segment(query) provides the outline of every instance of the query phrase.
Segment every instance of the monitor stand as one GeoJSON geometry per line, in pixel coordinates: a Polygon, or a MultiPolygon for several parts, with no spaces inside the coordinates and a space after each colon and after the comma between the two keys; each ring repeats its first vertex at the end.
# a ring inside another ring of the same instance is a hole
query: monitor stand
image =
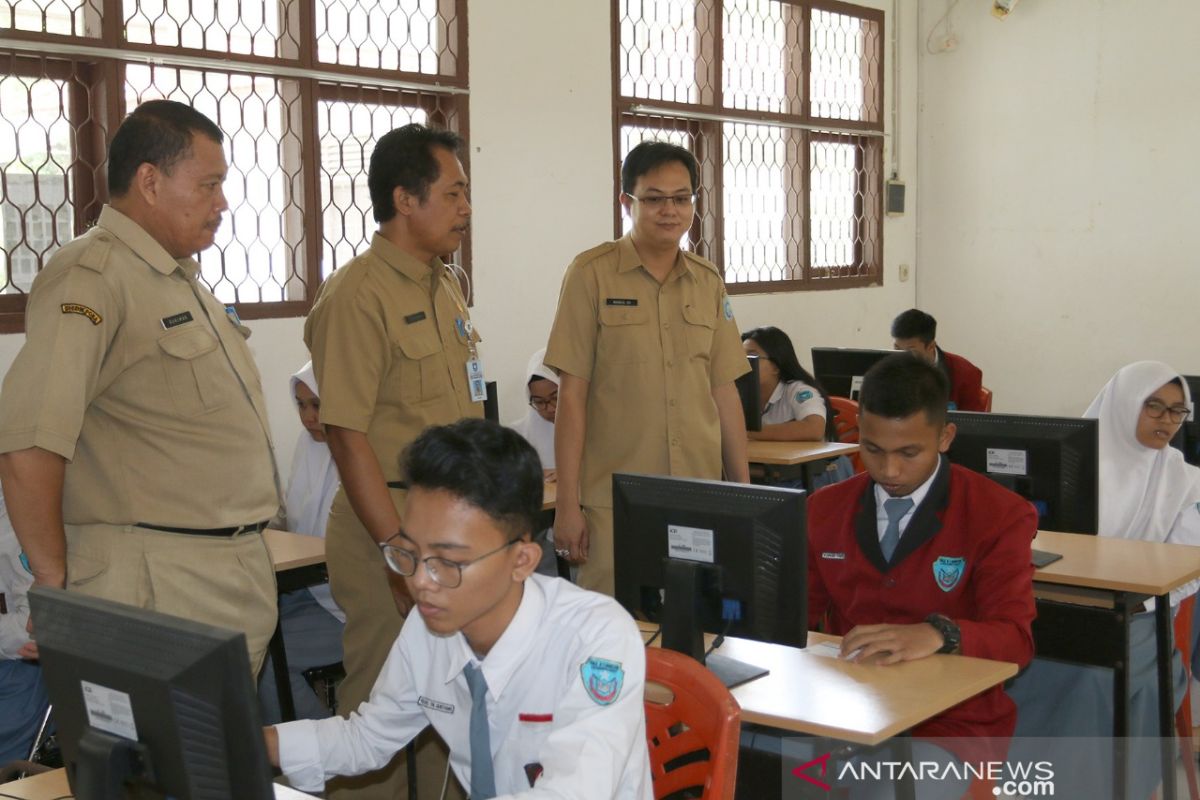
{"type": "Polygon", "coordinates": [[[668,558],[665,562],[665,596],[661,616],[662,646],[688,655],[708,667],[728,689],[768,674],[769,670],[714,653],[705,658],[700,610],[700,605],[704,595],[702,585],[705,573],[714,569],[709,565],[680,559],[668,558]]]}
{"type": "Polygon", "coordinates": [[[126,796],[124,785],[129,780],[146,774],[148,749],[142,743],[109,734],[89,725],[79,740],[72,788],[76,797],[100,800],[123,800],[126,796]]]}

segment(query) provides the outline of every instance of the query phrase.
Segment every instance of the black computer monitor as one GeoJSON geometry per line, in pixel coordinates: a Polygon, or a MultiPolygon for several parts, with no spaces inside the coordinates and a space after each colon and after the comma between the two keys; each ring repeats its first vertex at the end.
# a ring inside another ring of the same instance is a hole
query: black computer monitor
{"type": "Polygon", "coordinates": [[[137,797],[162,796],[185,800],[272,799],[272,773],[267,758],[244,634],[96,598],[37,586],[28,593],[42,668],[73,795],[90,800],[113,800],[126,797],[126,783],[139,787],[137,797]]]}
{"type": "Polygon", "coordinates": [[[892,350],[812,347],[813,376],[818,380],[829,394],[857,400],[863,376],[876,362],[896,352],[892,350]]]}
{"type": "Polygon", "coordinates": [[[807,639],[806,495],[803,491],[773,487],[654,476],[617,474],[613,475],[615,598],[633,615],[661,623],[662,645],[685,653],[705,663],[729,687],[761,675],[767,671],[714,655],[704,659],[703,631],[803,647],[807,639]]]}
{"type": "Polygon", "coordinates": [[[1182,451],[1187,462],[1193,465],[1200,466],[1200,423],[1195,412],[1195,408],[1198,393],[1200,393],[1200,376],[1183,376],[1188,386],[1191,399],[1192,412],[1170,443],[1182,451]]]}
{"type": "Polygon", "coordinates": [[[1039,529],[1090,534],[1096,534],[1098,527],[1098,421],[1094,419],[953,411],[947,417],[958,429],[947,455],[951,461],[984,474],[1032,502],[1039,513],[1039,529]]]}
{"type": "Polygon", "coordinates": [[[484,401],[484,418],[493,422],[499,423],[499,414],[497,390],[497,383],[494,381],[490,381],[485,384],[486,395],[484,401]]]}
{"type": "Polygon", "coordinates": [[[761,431],[761,414],[763,406],[759,378],[759,357],[752,355],[747,356],[751,371],[737,378],[735,382],[741,402],[747,431],[761,431]]]}

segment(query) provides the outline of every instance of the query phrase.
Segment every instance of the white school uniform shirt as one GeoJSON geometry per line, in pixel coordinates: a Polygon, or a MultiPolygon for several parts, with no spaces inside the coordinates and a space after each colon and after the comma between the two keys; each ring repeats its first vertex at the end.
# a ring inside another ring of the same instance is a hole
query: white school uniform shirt
{"type": "Polygon", "coordinates": [[[470,692],[462,669],[469,663],[480,663],[488,686],[487,703],[497,796],[501,798],[576,798],[580,800],[653,800],[644,718],[645,651],[641,636],[631,617],[611,598],[581,589],[564,580],[535,575],[526,580],[522,600],[510,624],[481,663],[461,634],[440,637],[429,632],[419,613],[409,614],[368,700],[346,719],[304,720],[278,725],[281,767],[293,786],[305,792],[320,792],[329,777],[366,773],[382,766],[430,723],[449,746],[451,766],[462,786],[470,786],[470,692]],[[530,777],[539,764],[542,771],[531,789],[530,777]]]}
{"type": "Polygon", "coordinates": [[[820,393],[813,387],[800,380],[777,384],[766,404],[761,417],[763,424],[779,424],[797,420],[802,420],[813,414],[825,419],[826,415],[825,403],[820,393]]]}
{"type": "Polygon", "coordinates": [[[18,650],[30,641],[26,628],[29,615],[29,603],[27,593],[33,581],[33,575],[9,519],[2,496],[0,496],[0,593],[4,594],[6,611],[0,615],[0,659],[19,659],[18,650]]]}
{"type": "MultiPolygon", "coordinates": [[[[555,427],[554,423],[547,421],[531,406],[527,405],[524,417],[511,423],[510,427],[522,435],[536,450],[544,470],[555,468],[555,456],[554,447],[555,427]]],[[[542,348],[533,354],[529,360],[525,374],[525,392],[527,403],[531,398],[529,383],[535,376],[548,381],[558,386],[560,382],[559,376],[543,363],[547,348],[542,348]]]]}

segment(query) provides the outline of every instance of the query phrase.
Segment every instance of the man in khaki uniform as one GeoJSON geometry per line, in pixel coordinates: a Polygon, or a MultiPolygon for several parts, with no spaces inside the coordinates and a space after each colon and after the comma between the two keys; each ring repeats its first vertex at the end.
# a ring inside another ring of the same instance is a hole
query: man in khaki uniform
{"type": "MultiPolygon", "coordinates": [[[[400,454],[426,427],[482,415],[482,377],[467,372],[478,360],[479,334],[473,329],[457,278],[438,256],[458,250],[470,221],[466,174],[456,155],[460,142],[455,134],[413,124],[393,131],[379,139],[371,158],[368,180],[374,215],[379,225],[369,250],[339,268],[323,286],[304,328],[321,392],[320,418],[343,483],[332,505],[326,534],[328,567],[333,596],[347,616],[343,637],[346,677],[339,689],[339,709],[347,715],[366,700],[398,635],[411,602],[400,580],[392,582],[378,545],[398,532],[406,491],[401,479],[400,454]]],[[[377,773],[330,782],[331,798],[395,798],[406,783],[402,756],[377,773]]],[[[438,797],[447,762],[433,741],[422,747],[418,773],[422,797],[438,797]]]]}
{"type": "Polygon", "coordinates": [[[621,203],[634,221],[631,234],[580,254],[567,270],[544,362],[561,375],[555,441],[558,493],[554,537],[559,554],[581,564],[577,581],[583,587],[613,595],[612,509],[611,476],[615,471],[719,479],[749,482],[744,419],[734,380],[749,368],[719,270],[712,263],[678,247],[681,238],[691,226],[698,171],[693,155],[679,146],[651,141],[634,148],[623,163],[621,203]]]}
{"type": "Polygon", "coordinates": [[[227,170],[220,129],[189,105],[155,100],[138,107],[118,128],[109,151],[110,204],[104,207],[95,228],[59,249],[35,280],[26,314],[27,340],[3,383],[0,402],[0,476],[11,519],[39,584],[61,587],[245,632],[255,673],[261,663],[276,619],[276,588],[271,560],[259,532],[280,507],[276,468],[259,375],[246,342],[249,331],[199,281],[195,254],[211,245],[227,205],[221,188],[227,170]]]}

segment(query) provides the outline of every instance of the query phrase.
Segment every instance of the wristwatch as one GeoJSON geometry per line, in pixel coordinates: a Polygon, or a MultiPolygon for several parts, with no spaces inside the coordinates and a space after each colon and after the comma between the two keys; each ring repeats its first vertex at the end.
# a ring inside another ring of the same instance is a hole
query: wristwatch
{"type": "Polygon", "coordinates": [[[944,643],[937,653],[953,653],[957,651],[961,643],[961,632],[959,626],[951,619],[943,615],[935,613],[928,616],[925,621],[939,632],[943,637],[944,643]]]}

